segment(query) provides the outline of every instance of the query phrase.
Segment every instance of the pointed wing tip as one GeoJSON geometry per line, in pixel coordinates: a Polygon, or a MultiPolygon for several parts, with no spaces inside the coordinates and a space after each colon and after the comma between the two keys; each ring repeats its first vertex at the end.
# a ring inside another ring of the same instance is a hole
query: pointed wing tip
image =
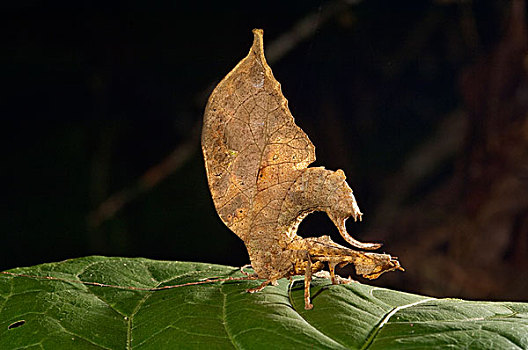
{"type": "Polygon", "coordinates": [[[253,35],[254,33],[254,38],[255,40],[259,39],[261,40],[263,36],[263,29],[260,29],[256,28],[252,30],[253,35]]]}
{"type": "Polygon", "coordinates": [[[252,30],[252,32],[254,36],[253,44],[251,50],[252,51],[254,51],[263,55],[264,50],[263,49],[263,37],[264,31],[261,29],[256,29],[256,28],[252,30]]]}

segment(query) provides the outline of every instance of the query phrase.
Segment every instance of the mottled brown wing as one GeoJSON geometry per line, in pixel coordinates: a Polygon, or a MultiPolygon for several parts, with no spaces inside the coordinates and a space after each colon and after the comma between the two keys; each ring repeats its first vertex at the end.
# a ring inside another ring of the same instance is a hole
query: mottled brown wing
{"type": "Polygon", "coordinates": [[[223,222],[242,239],[246,240],[253,218],[258,215],[259,207],[265,205],[269,194],[269,202],[284,199],[288,188],[298,175],[298,171],[304,169],[315,160],[315,149],[308,137],[295,123],[289,110],[287,101],[282,94],[279,82],[274,77],[265,59],[263,49],[263,31],[255,28],[253,44],[249,53],[216,87],[212,93],[206,106],[202,134],[202,148],[204,156],[208,181],[216,209],[223,222]]]}

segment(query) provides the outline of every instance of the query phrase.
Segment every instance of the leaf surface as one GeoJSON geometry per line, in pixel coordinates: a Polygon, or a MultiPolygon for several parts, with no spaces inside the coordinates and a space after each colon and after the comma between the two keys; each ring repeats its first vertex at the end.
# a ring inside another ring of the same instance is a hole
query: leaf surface
{"type": "Polygon", "coordinates": [[[244,290],[258,285],[260,281],[234,281],[185,286],[159,291],[143,291],[86,285],[74,281],[95,282],[127,287],[149,288],[193,282],[212,277],[241,277],[237,268],[200,263],[156,261],[138,258],[87,257],[14,270],[9,272],[37,276],[53,276],[63,281],[0,274],[0,349],[34,348],[55,349],[247,349],[294,348],[327,349],[415,349],[419,348],[528,349],[528,304],[508,302],[481,302],[431,298],[355,283],[344,285],[332,285],[326,279],[316,279],[312,286],[314,309],[305,311],[302,278],[291,283],[285,279],[259,293],[249,294],[244,290]]]}

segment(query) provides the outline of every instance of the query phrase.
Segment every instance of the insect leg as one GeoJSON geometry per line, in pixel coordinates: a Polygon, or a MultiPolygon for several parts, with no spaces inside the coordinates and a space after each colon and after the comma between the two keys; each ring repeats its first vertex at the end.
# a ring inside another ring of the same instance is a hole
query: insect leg
{"type": "Polygon", "coordinates": [[[310,299],[310,286],[312,278],[312,264],[311,259],[308,253],[307,254],[307,265],[305,271],[304,290],[305,310],[309,310],[313,308],[313,304],[311,304],[310,299]]]}
{"type": "Polygon", "coordinates": [[[330,275],[332,283],[333,284],[339,284],[337,280],[336,281],[335,268],[337,264],[338,263],[331,261],[329,261],[328,264],[330,275]]]}
{"type": "Polygon", "coordinates": [[[271,280],[267,280],[263,282],[258,287],[247,289],[246,292],[251,293],[259,292],[260,291],[266,287],[268,285],[274,281],[271,280]]]}
{"type": "Polygon", "coordinates": [[[240,272],[245,275],[248,276],[253,277],[257,277],[257,274],[255,273],[251,274],[243,270],[246,268],[251,267],[252,267],[251,264],[247,264],[241,267],[240,268],[240,272]]]}

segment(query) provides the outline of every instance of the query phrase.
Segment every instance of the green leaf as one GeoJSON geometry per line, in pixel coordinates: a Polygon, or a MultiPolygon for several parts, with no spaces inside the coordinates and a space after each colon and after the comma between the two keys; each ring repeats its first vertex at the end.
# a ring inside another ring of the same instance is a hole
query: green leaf
{"type": "Polygon", "coordinates": [[[9,271],[19,276],[0,274],[0,349],[33,348],[56,349],[266,349],[284,348],[315,349],[417,349],[425,348],[528,349],[528,304],[508,302],[481,302],[431,298],[355,283],[334,286],[324,279],[316,279],[312,286],[314,310],[304,310],[302,279],[296,278],[292,284],[284,278],[277,286],[266,287],[261,293],[249,294],[244,290],[258,285],[260,281],[228,281],[185,286],[158,291],[131,290],[127,287],[148,288],[194,282],[213,277],[242,277],[237,268],[199,263],[155,261],[145,259],[88,257],[9,271]],[[128,288],[123,289],[82,284],[78,281],[104,283],[128,288]],[[53,280],[19,275],[50,276],[63,280],[53,280]]]}

